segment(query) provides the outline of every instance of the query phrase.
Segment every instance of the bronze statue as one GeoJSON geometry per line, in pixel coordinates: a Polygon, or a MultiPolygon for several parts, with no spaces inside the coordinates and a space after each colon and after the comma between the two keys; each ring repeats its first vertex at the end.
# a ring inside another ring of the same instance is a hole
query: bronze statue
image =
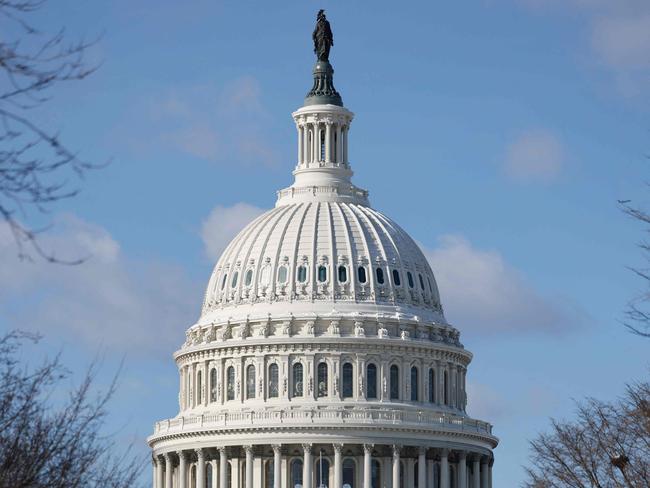
{"type": "Polygon", "coordinates": [[[330,49],[333,44],[333,35],[328,21],[325,14],[324,10],[320,9],[317,15],[317,23],[312,35],[314,43],[314,51],[318,60],[328,62],[330,49]]]}

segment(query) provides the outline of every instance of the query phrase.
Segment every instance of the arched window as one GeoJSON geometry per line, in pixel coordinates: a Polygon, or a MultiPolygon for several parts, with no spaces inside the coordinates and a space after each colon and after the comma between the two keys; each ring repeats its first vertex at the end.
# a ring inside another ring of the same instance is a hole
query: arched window
{"type": "Polygon", "coordinates": [[[378,460],[372,460],[371,465],[371,488],[382,488],[381,465],[378,460]]]}
{"type": "Polygon", "coordinates": [[[412,274],[410,271],[407,271],[407,278],[410,289],[414,287],[414,282],[412,274]]]}
{"type": "Polygon", "coordinates": [[[303,483],[303,461],[300,459],[294,459],[291,463],[291,488],[295,488],[302,487],[303,483]]]}
{"type": "Polygon", "coordinates": [[[390,399],[399,399],[399,369],[397,365],[392,365],[390,369],[390,399]]]}
{"type": "Polygon", "coordinates": [[[251,364],[247,366],[246,373],[246,398],[251,399],[255,398],[256,383],[255,372],[255,366],[251,364]]]}
{"type": "Polygon", "coordinates": [[[351,488],[356,488],[355,464],[354,461],[349,458],[344,460],[343,465],[342,473],[343,481],[343,487],[346,488],[349,486],[351,488]]]}
{"type": "Polygon", "coordinates": [[[366,268],[363,266],[359,266],[357,271],[358,273],[358,281],[363,284],[365,284],[367,280],[366,272],[366,268]]]}
{"type": "Polygon", "coordinates": [[[278,281],[281,285],[282,284],[286,283],[287,279],[287,267],[285,266],[281,266],[278,271],[278,281]]]}
{"type": "Polygon", "coordinates": [[[418,371],[417,367],[413,366],[410,373],[411,393],[411,401],[418,401],[419,396],[418,385],[418,371]]]}
{"type": "Polygon", "coordinates": [[[347,282],[347,270],[346,266],[340,265],[338,268],[338,280],[341,284],[347,282]]]}
{"type": "Polygon", "coordinates": [[[196,487],[196,466],[194,465],[193,464],[190,470],[190,486],[192,487],[196,487]]]}
{"type": "Polygon", "coordinates": [[[245,276],[245,284],[246,286],[250,286],[252,282],[253,272],[253,270],[252,269],[248,269],[245,276]]]}
{"type": "Polygon", "coordinates": [[[227,281],[227,273],[224,273],[221,285],[221,289],[223,290],[227,281]]]}
{"type": "Polygon", "coordinates": [[[206,463],[205,472],[206,473],[205,480],[205,487],[203,488],[212,488],[213,484],[213,477],[212,466],[210,462],[206,463]]]}
{"type": "Polygon", "coordinates": [[[235,370],[233,366],[229,366],[227,370],[227,400],[235,400],[235,370]]]}
{"type": "Polygon", "coordinates": [[[367,399],[377,399],[377,365],[370,363],[367,367],[366,373],[367,377],[366,381],[367,385],[367,399]]]}
{"type": "Polygon", "coordinates": [[[427,276],[428,285],[430,292],[433,293],[431,282],[430,278],[428,277],[427,276]]]}
{"type": "Polygon", "coordinates": [[[265,465],[264,488],[274,488],[274,460],[273,459],[266,461],[265,465]]]}
{"type": "Polygon", "coordinates": [[[217,384],[217,371],[214,367],[210,371],[210,402],[216,402],[217,400],[217,395],[218,391],[217,384]]]}
{"type": "Polygon", "coordinates": [[[379,268],[376,268],[376,277],[378,284],[384,284],[384,282],[385,282],[383,269],[379,268]]]}
{"type": "Polygon", "coordinates": [[[400,274],[398,270],[395,269],[392,271],[393,279],[395,286],[401,286],[401,281],[400,274]]]}
{"type": "Polygon", "coordinates": [[[327,267],[321,264],[318,268],[318,281],[321,282],[326,282],[327,280],[327,267]]]}
{"type": "Polygon", "coordinates": [[[422,291],[426,290],[425,289],[423,278],[421,274],[420,273],[418,274],[420,286],[422,291]]]}
{"type": "Polygon", "coordinates": [[[443,379],[443,383],[444,391],[443,390],[444,398],[444,405],[448,405],[449,400],[448,395],[448,372],[444,371],[443,379]]]}
{"type": "Polygon", "coordinates": [[[274,363],[269,366],[269,369],[268,394],[270,398],[277,398],[279,395],[279,369],[277,364],[274,363]]]}
{"type": "Polygon", "coordinates": [[[329,487],[329,473],[330,465],[329,461],[325,458],[317,457],[315,461],[315,465],[316,477],[317,482],[315,488],[325,487],[329,487]]]}
{"type": "Polygon", "coordinates": [[[433,368],[429,368],[428,379],[428,385],[429,389],[428,394],[428,399],[430,403],[435,403],[435,372],[433,368]]]}
{"type": "Polygon", "coordinates": [[[345,363],[342,368],[342,394],[343,398],[349,398],[353,396],[353,365],[350,363],[345,363]]]}
{"type": "MultiPolygon", "coordinates": [[[[415,461],[413,467],[413,476],[414,488],[419,488],[419,482],[418,469],[419,465],[418,461],[415,461]]],[[[450,484],[450,488],[456,485],[450,484]]]]}
{"type": "Polygon", "coordinates": [[[303,283],[307,281],[307,267],[303,265],[302,265],[297,268],[297,281],[301,283],[303,283]]]}
{"type": "Polygon", "coordinates": [[[197,403],[200,404],[202,403],[202,372],[198,370],[197,375],[197,403]]]}
{"type": "Polygon", "coordinates": [[[317,397],[324,397],[328,396],[328,365],[323,362],[318,365],[317,374],[317,397]]]}
{"type": "Polygon", "coordinates": [[[231,285],[232,288],[235,288],[237,284],[238,278],[238,271],[235,271],[232,278],[231,285]]]}
{"type": "Polygon", "coordinates": [[[293,366],[293,389],[292,389],[294,397],[299,397],[303,396],[303,365],[300,363],[295,363],[293,366]]]}

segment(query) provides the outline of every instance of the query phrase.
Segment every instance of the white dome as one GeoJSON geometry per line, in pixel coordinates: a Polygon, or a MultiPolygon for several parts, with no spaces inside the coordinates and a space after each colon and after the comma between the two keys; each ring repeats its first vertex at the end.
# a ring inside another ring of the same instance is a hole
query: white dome
{"type": "Polygon", "coordinates": [[[257,303],[267,312],[271,303],[283,308],[290,302],[297,305],[304,303],[311,312],[328,312],[335,308],[342,312],[353,306],[355,310],[394,312],[398,309],[405,315],[414,315],[431,322],[445,323],[435,279],[427,260],[413,240],[395,222],[368,206],[352,203],[315,200],[278,206],[262,215],[246,226],[226,248],[213,271],[206,293],[201,322],[223,316],[255,315],[257,303]]]}

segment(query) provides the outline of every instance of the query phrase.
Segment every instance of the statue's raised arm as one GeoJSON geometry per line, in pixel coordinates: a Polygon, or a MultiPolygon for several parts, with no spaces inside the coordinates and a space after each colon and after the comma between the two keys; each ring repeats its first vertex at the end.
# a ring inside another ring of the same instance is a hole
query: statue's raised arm
{"type": "Polygon", "coordinates": [[[329,61],[329,54],[331,46],[333,46],[333,35],[329,23],[323,10],[321,8],[317,15],[317,22],[312,36],[314,43],[314,51],[319,61],[329,61]]]}

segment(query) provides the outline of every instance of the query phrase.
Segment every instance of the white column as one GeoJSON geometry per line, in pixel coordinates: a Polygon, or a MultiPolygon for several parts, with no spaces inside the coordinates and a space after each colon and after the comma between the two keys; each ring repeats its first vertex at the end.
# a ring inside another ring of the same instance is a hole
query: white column
{"type": "Polygon", "coordinates": [[[300,125],[299,124],[297,128],[298,132],[298,165],[300,165],[303,161],[303,154],[304,156],[303,148],[303,144],[304,138],[303,134],[304,128],[300,125]]]}
{"type": "Polygon", "coordinates": [[[274,472],[274,483],[273,488],[281,488],[281,465],[282,461],[281,454],[281,445],[273,445],[272,447],[274,454],[274,462],[273,466],[274,472]]]}
{"type": "Polygon", "coordinates": [[[164,477],[162,460],[159,456],[155,458],[156,466],[156,474],[155,478],[156,488],[163,488],[164,486],[164,477]]]}
{"type": "Polygon", "coordinates": [[[309,126],[306,122],[303,126],[303,145],[302,143],[303,153],[302,160],[304,164],[309,163],[309,149],[310,151],[309,144],[309,126]]]}
{"type": "Polygon", "coordinates": [[[426,483],[426,448],[420,446],[418,454],[418,474],[417,472],[418,480],[418,486],[422,488],[426,488],[427,484],[426,483]]]}
{"type": "Polygon", "coordinates": [[[492,488],[492,476],[493,464],[490,464],[488,467],[488,488],[492,488]]]}
{"type": "Polygon", "coordinates": [[[197,488],[205,488],[205,455],[204,450],[200,448],[196,449],[197,459],[197,471],[196,469],[197,477],[197,488]]]}
{"type": "Polygon", "coordinates": [[[478,458],[474,458],[473,463],[473,488],[480,488],[480,461],[478,458]]]}
{"type": "Polygon", "coordinates": [[[441,460],[440,465],[441,469],[440,484],[440,488],[450,488],[450,483],[448,457],[448,450],[444,449],[441,452],[441,460]]]}
{"type": "Polygon", "coordinates": [[[348,128],[347,126],[343,128],[342,133],[342,162],[346,164],[348,163],[348,128]]]}
{"type": "Polygon", "coordinates": [[[342,452],[343,444],[333,444],[334,452],[334,483],[333,488],[342,488],[342,452]]]}
{"type": "Polygon", "coordinates": [[[158,488],[157,481],[157,464],[155,458],[152,457],[152,487],[154,488],[158,488]]]}
{"type": "Polygon", "coordinates": [[[186,455],[184,451],[179,451],[177,452],[179,459],[179,488],[187,488],[187,459],[186,455]]]}
{"type": "Polygon", "coordinates": [[[248,445],[244,447],[246,459],[246,463],[245,467],[246,473],[245,488],[253,488],[253,445],[248,445]]]}
{"type": "Polygon", "coordinates": [[[434,461],[430,459],[428,460],[427,461],[427,483],[426,488],[434,488],[434,484],[435,480],[434,475],[434,461]]]}
{"type": "Polygon", "coordinates": [[[165,462],[165,488],[172,488],[173,470],[171,455],[170,453],[166,453],[163,455],[165,462]]]}
{"type": "Polygon", "coordinates": [[[459,488],[467,488],[467,473],[466,458],[466,454],[463,450],[459,455],[458,468],[458,476],[459,488]]]}
{"type": "Polygon", "coordinates": [[[219,477],[218,476],[219,469],[218,463],[216,459],[214,459],[210,461],[212,468],[212,483],[210,488],[218,488],[219,477]]]}
{"type": "Polygon", "coordinates": [[[363,476],[363,488],[371,488],[371,470],[372,454],[373,444],[364,444],[363,447],[364,453],[363,476]]]}
{"type": "Polygon", "coordinates": [[[218,448],[220,460],[219,477],[220,477],[219,488],[227,488],[227,473],[228,469],[227,452],[225,447],[220,447],[218,448]]]}
{"type": "Polygon", "coordinates": [[[393,450],[392,473],[392,484],[393,488],[400,488],[400,446],[393,446],[393,450]]]}
{"type": "Polygon", "coordinates": [[[327,163],[331,163],[331,145],[332,141],[331,130],[331,123],[327,121],[326,125],[325,144],[325,159],[327,163]]]}
{"type": "Polygon", "coordinates": [[[342,139],[341,133],[342,133],[340,124],[336,124],[336,137],[335,158],[335,162],[340,164],[342,160],[342,154],[341,150],[342,144],[341,138],[342,139]]]}
{"type": "Polygon", "coordinates": [[[488,463],[487,458],[484,458],[481,463],[481,488],[489,488],[488,485],[488,463]]]}
{"type": "Polygon", "coordinates": [[[312,488],[312,444],[303,444],[302,446],[304,451],[303,468],[303,488],[312,488]]]}

